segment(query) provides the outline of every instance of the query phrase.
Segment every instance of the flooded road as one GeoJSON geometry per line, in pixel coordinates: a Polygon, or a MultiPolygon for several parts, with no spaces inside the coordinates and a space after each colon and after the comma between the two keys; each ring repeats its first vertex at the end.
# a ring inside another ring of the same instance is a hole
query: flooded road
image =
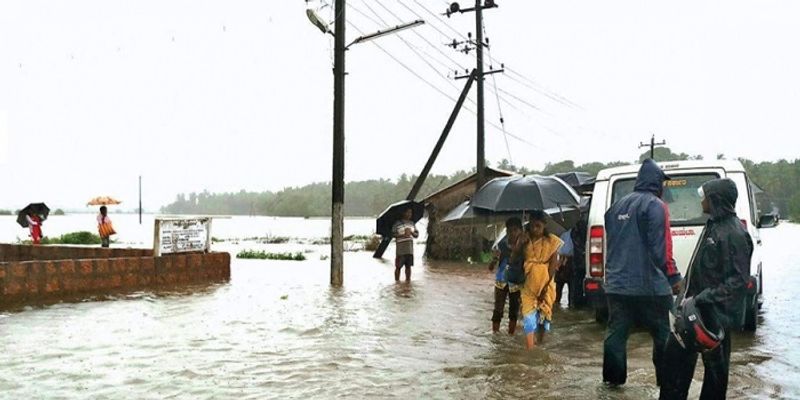
{"type": "MultiPolygon", "coordinates": [[[[399,398],[460,398],[645,399],[658,397],[650,356],[652,342],[646,333],[634,333],[629,342],[629,380],[624,389],[608,390],[600,383],[604,327],[596,324],[590,311],[557,310],[552,336],[539,350],[525,352],[523,336],[491,335],[492,275],[481,265],[446,263],[424,263],[418,258],[411,284],[393,282],[391,262],[373,260],[368,252],[346,253],[345,288],[333,289],[328,286],[328,262],[315,255],[304,262],[233,260],[231,281],[227,284],[193,288],[179,292],[139,293],[123,296],[119,300],[64,304],[0,313],[0,398],[128,399],[399,398]]],[[[763,232],[766,300],[757,333],[735,335],[729,398],[800,398],[800,273],[798,269],[800,226],[787,224],[763,232]]],[[[699,363],[691,395],[698,397],[703,366],[699,363]]],[[[320,245],[312,250],[323,254],[328,248],[320,245]]],[[[217,249],[238,250],[231,243],[217,249]]]]}

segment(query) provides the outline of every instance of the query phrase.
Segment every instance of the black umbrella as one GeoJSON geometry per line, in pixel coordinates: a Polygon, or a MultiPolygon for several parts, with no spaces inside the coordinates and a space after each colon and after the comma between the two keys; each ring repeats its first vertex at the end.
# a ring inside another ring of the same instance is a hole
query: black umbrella
{"type": "Polygon", "coordinates": [[[425,209],[423,204],[412,200],[405,200],[392,204],[379,215],[376,221],[376,233],[377,233],[385,237],[393,237],[392,227],[396,221],[400,220],[406,209],[411,208],[412,210],[412,219],[415,223],[423,217],[425,209]]]}
{"type": "Polygon", "coordinates": [[[536,210],[547,210],[579,205],[579,197],[576,192],[563,181],[553,177],[531,176],[514,176],[496,178],[485,184],[473,197],[472,206],[494,212],[518,212],[536,210]]]}
{"type": "Polygon", "coordinates": [[[589,173],[583,172],[569,172],[565,173],[558,173],[554,175],[569,185],[577,191],[591,190],[595,182],[595,177],[589,173]]]}
{"type": "Polygon", "coordinates": [[[42,221],[46,220],[49,214],[50,210],[45,203],[31,203],[24,208],[18,212],[18,216],[17,221],[23,228],[27,228],[29,224],[26,217],[31,212],[36,215],[39,215],[42,221]]]}
{"type": "Polygon", "coordinates": [[[498,230],[502,229],[506,220],[511,217],[520,217],[520,213],[496,213],[472,207],[469,201],[465,201],[457,206],[440,220],[443,224],[454,226],[482,228],[480,230],[481,236],[491,240],[495,239],[498,230]]]}

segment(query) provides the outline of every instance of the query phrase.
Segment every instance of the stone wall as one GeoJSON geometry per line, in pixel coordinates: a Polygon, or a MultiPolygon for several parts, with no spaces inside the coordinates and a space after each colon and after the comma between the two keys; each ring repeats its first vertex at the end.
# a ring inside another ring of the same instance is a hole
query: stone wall
{"type": "Polygon", "coordinates": [[[464,185],[438,197],[427,204],[428,223],[427,238],[425,254],[429,259],[448,260],[464,260],[468,257],[477,255],[475,250],[486,246],[475,228],[466,227],[440,223],[439,221],[457,206],[470,198],[475,192],[474,185],[464,185]]]}
{"type": "Polygon", "coordinates": [[[19,246],[16,250],[2,244],[2,257],[11,261],[0,262],[0,308],[23,304],[75,299],[87,296],[141,290],[149,288],[168,287],[189,284],[227,281],[230,277],[230,253],[195,253],[154,257],[151,250],[123,249],[105,249],[97,253],[95,248],[79,248],[39,246],[35,249],[26,249],[33,246],[19,246]],[[28,251],[45,258],[31,260],[28,251]],[[77,257],[65,259],[52,259],[59,253],[64,257],[77,257]],[[88,257],[79,258],[81,254],[88,257]]]}

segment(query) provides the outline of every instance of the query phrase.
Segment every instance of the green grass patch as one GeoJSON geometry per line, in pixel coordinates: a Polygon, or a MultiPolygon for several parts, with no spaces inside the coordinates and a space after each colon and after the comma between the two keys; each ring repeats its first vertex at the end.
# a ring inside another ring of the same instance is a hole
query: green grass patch
{"type": "Polygon", "coordinates": [[[290,253],[291,252],[274,253],[262,251],[247,250],[243,250],[238,253],[236,257],[240,259],[250,259],[273,260],[300,261],[306,260],[306,256],[302,252],[290,253]]]}
{"type": "MultiPolygon", "coordinates": [[[[101,244],[101,238],[96,234],[86,231],[79,231],[65,234],[58,237],[43,237],[41,241],[41,245],[97,245],[101,244]]],[[[31,244],[32,240],[24,240],[22,241],[18,240],[19,243],[24,244],[31,244]]]]}

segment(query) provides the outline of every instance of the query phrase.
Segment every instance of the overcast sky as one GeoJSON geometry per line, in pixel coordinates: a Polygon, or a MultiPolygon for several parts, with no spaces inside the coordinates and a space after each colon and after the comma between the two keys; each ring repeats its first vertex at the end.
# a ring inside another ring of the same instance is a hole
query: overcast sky
{"type": "MultiPolygon", "coordinates": [[[[241,1],[5,1],[0,2],[0,101],[0,207],[22,207],[30,201],[43,200],[54,207],[81,208],[90,197],[107,194],[123,199],[126,210],[136,207],[137,177],[143,175],[145,209],[155,209],[171,201],[178,192],[201,191],[275,190],[330,179],[332,108],[331,40],[308,22],[303,0],[241,1]]],[[[508,133],[487,125],[487,158],[494,162],[510,157],[516,164],[539,169],[547,162],[633,160],[639,155],[638,143],[654,133],[674,150],[713,158],[717,153],[760,160],[795,159],[800,145],[800,53],[798,49],[800,1],[547,1],[497,0],[500,7],[484,13],[492,58],[512,71],[486,79],[487,122],[499,126],[500,110],[508,133]]],[[[464,82],[447,79],[451,69],[474,66],[474,58],[442,45],[475,28],[473,14],[436,18],[426,11],[444,12],[445,0],[349,0],[347,39],[403,21],[425,18],[426,26],[352,47],[348,54],[346,179],[357,180],[420,172],[464,82]],[[399,64],[376,45],[406,65],[399,64]]],[[[467,110],[461,114],[433,170],[436,174],[471,168],[475,162],[475,116],[467,110]]],[[[331,8],[312,2],[322,16],[332,21],[331,8]]]]}

